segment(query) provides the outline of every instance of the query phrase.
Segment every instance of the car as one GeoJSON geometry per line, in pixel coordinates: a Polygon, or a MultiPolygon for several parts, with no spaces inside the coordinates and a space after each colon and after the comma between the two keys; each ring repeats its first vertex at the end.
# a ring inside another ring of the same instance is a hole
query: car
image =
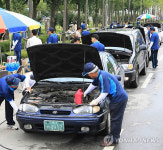
{"type": "Polygon", "coordinates": [[[159,36],[160,44],[160,46],[162,42],[163,44],[163,27],[161,23],[155,22],[149,22],[147,23],[146,24],[145,22],[144,27],[148,27],[146,26],[150,25],[154,27],[155,27],[155,31],[157,32],[159,36]]]}
{"type": "MultiPolygon", "coordinates": [[[[117,61],[117,62],[121,63],[125,70],[125,86],[127,87],[131,87],[135,88],[138,87],[139,83],[139,74],[145,75],[147,67],[146,63],[147,59],[147,47],[143,37],[139,29],[131,28],[123,28],[119,29],[108,29],[108,30],[96,33],[97,34],[99,35],[99,41],[103,44],[105,45],[105,50],[113,55],[117,61]]],[[[92,33],[82,38],[82,40],[83,44],[87,44],[90,45],[91,43],[91,37],[92,33]]]]}
{"type": "Polygon", "coordinates": [[[83,77],[82,75],[84,64],[88,62],[92,62],[97,65],[100,69],[111,72],[116,75],[124,75],[124,70],[122,66],[118,65],[112,55],[107,52],[98,52],[96,48],[87,45],[77,44],[42,44],[44,45],[39,45],[28,48],[27,50],[30,62],[31,70],[33,71],[34,77],[36,81],[35,85],[32,87],[33,91],[32,93],[26,92],[21,100],[18,112],[17,111],[16,117],[19,124],[20,128],[26,132],[32,132],[73,133],[84,133],[95,134],[101,132],[107,134],[109,131],[109,113],[108,106],[106,102],[99,106],[92,106],[88,104],[100,94],[99,89],[96,89],[90,93],[87,97],[82,99],[82,104],[78,105],[74,102],[74,98],[76,93],[78,89],[85,90],[93,80],[88,77],[89,76],[83,77]]]}

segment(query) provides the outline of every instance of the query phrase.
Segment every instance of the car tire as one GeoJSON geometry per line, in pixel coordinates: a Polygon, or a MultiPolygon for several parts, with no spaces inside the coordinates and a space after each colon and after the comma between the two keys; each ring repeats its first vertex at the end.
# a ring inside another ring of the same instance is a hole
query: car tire
{"type": "Polygon", "coordinates": [[[107,135],[110,133],[110,114],[109,112],[107,118],[106,122],[105,129],[100,132],[100,135],[106,136],[107,135]]]}
{"type": "Polygon", "coordinates": [[[140,74],[142,75],[146,75],[147,68],[146,64],[146,60],[144,66],[144,67],[140,74]]]}
{"type": "Polygon", "coordinates": [[[135,80],[132,82],[131,87],[136,88],[138,87],[139,83],[139,73],[138,69],[137,69],[135,77],[135,80]]]}

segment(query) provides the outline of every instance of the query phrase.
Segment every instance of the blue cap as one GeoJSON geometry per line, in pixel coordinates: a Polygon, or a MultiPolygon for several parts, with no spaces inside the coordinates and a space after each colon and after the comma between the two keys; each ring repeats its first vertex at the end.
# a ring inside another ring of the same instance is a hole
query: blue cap
{"type": "Polygon", "coordinates": [[[89,62],[85,64],[84,67],[84,71],[82,73],[83,76],[86,76],[87,74],[96,72],[98,69],[98,68],[94,63],[90,62],[89,62]]]}
{"type": "Polygon", "coordinates": [[[5,80],[6,80],[7,84],[13,86],[18,86],[20,82],[20,79],[17,78],[12,75],[8,75],[5,80]]]}
{"type": "Polygon", "coordinates": [[[150,27],[151,32],[152,31],[155,31],[155,28],[154,27],[150,27]]]}
{"type": "Polygon", "coordinates": [[[46,31],[50,31],[53,32],[55,30],[53,29],[55,28],[51,27],[46,31]]]}

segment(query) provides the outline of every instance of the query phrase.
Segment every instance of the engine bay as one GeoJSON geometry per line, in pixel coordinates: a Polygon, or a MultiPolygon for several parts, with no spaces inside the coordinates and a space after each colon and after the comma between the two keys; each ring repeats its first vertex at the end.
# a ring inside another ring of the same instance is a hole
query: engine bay
{"type": "MultiPolygon", "coordinates": [[[[74,100],[75,96],[75,92],[76,93],[78,89],[82,89],[84,92],[89,85],[88,83],[86,84],[75,84],[69,83],[71,84],[65,83],[47,83],[41,82],[43,83],[38,83],[32,88],[33,90],[33,92],[27,96],[28,97],[24,99],[24,102],[28,103],[43,104],[66,104],[66,103],[70,104],[75,104],[74,100]]],[[[84,98],[82,98],[83,104],[87,104],[93,100],[93,99],[97,98],[100,93],[100,92],[97,88],[91,92],[84,98]]]]}

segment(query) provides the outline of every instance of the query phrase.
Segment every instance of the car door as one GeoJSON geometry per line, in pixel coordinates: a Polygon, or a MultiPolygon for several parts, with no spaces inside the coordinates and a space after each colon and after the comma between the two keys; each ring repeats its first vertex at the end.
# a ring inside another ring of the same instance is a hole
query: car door
{"type": "Polygon", "coordinates": [[[135,46],[136,50],[137,56],[137,62],[139,66],[139,74],[144,67],[145,61],[146,61],[146,57],[147,53],[146,55],[147,52],[144,50],[140,50],[141,45],[145,45],[145,43],[141,33],[139,32],[141,31],[137,31],[136,34],[136,39],[135,44],[136,48],[135,46]]]}

